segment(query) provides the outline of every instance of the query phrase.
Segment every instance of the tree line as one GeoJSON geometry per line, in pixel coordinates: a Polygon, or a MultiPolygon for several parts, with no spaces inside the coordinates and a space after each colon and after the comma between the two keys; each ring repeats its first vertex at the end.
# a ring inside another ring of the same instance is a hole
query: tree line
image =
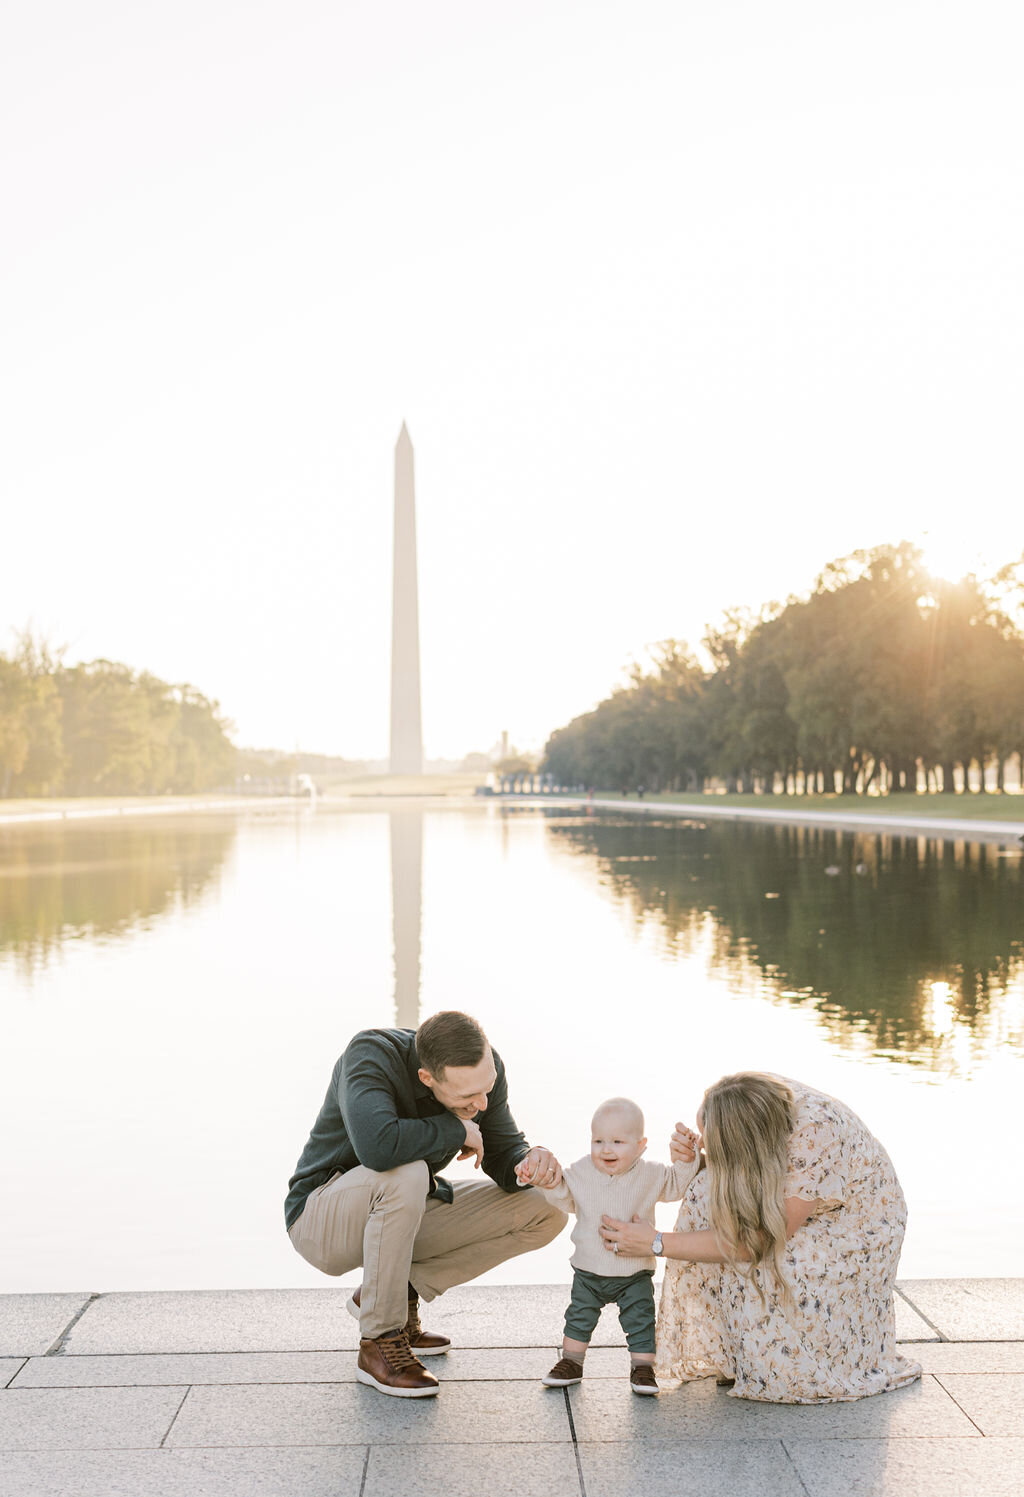
{"type": "Polygon", "coordinates": [[[190,793],[212,788],[234,779],[236,753],[218,705],[190,685],[173,685],[119,663],[102,659],[69,667],[45,645],[24,634],[11,654],[0,654],[0,798],[29,796],[190,793]]]}
{"type": "Polygon", "coordinates": [[[550,735],[542,766],[562,783],[605,789],[702,790],[714,786],[745,793],[867,793],[930,790],[962,793],[987,786],[1003,790],[1006,762],[1016,757],[1024,785],[1024,637],[1007,610],[1007,599],[1020,584],[1021,562],[1006,567],[986,583],[971,575],[954,584],[930,576],[916,547],[905,543],[857,553],[828,565],[809,596],[766,607],[754,617],[734,611],[705,635],[703,661],[681,641],[669,640],[654,648],[649,666],[635,666],[627,682],[596,707],[550,735]]]}
{"type": "MultiPolygon", "coordinates": [[[[936,1019],[934,984],[939,981],[948,996],[939,1001],[939,1019],[949,1016],[970,1031],[974,1056],[998,1054],[1020,1041],[1009,1018],[1007,992],[1017,962],[1024,907],[1024,861],[1002,857],[996,847],[883,835],[841,833],[826,828],[717,820],[706,826],[695,820],[551,818],[547,830],[550,838],[596,864],[603,888],[643,926],[655,918],[677,949],[700,953],[734,991],[755,990],[783,1006],[813,1008],[819,1023],[845,1051],[867,1044],[878,1054],[896,1055],[949,1072],[950,1034],[936,1019]]],[[[675,1020],[683,1031],[691,1020],[682,1004],[675,1020]]]]}

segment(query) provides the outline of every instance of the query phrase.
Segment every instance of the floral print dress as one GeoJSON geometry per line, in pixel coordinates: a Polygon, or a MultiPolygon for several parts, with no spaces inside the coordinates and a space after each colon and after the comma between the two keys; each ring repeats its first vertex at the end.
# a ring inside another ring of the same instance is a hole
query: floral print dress
{"type": "MultiPolygon", "coordinates": [[[[790,1140],[785,1196],[820,1201],[816,1214],[788,1240],[784,1269],[793,1292],[792,1303],[785,1302],[764,1279],[767,1309],[752,1282],[729,1266],[668,1260],[658,1319],[658,1375],[669,1385],[710,1376],[736,1380],[730,1396],[773,1402],[818,1403],[853,1400],[908,1384],[921,1375],[921,1367],[896,1352],[893,1288],[906,1221],[906,1203],[888,1154],[853,1111],[837,1099],[790,1080],[795,1097],[796,1125],[790,1140]]],[[[675,1230],[698,1231],[710,1227],[708,1171],[701,1169],[683,1199],[675,1230]]]]}

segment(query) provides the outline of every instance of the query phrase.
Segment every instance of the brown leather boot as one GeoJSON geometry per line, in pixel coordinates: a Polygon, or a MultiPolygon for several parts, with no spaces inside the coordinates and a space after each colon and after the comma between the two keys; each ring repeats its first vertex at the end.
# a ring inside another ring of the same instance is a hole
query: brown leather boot
{"type": "MultiPolygon", "coordinates": [[[[410,1295],[408,1301],[408,1317],[404,1329],[411,1348],[418,1356],[429,1356],[443,1354],[449,1350],[451,1343],[450,1338],[423,1330],[419,1317],[419,1301],[417,1295],[410,1295]]],[[[353,1291],[345,1306],[353,1317],[358,1319],[360,1314],[361,1285],[353,1291]]]]}
{"type": "Polygon", "coordinates": [[[423,1330],[419,1316],[419,1296],[411,1295],[408,1300],[408,1318],[404,1328],[412,1350],[420,1357],[437,1355],[447,1353],[451,1344],[450,1338],[423,1330]]]}
{"type": "Polygon", "coordinates": [[[439,1387],[438,1380],[424,1368],[411,1351],[403,1329],[398,1329],[376,1338],[361,1338],[356,1371],[357,1380],[391,1396],[411,1398],[437,1395],[439,1387]]]}

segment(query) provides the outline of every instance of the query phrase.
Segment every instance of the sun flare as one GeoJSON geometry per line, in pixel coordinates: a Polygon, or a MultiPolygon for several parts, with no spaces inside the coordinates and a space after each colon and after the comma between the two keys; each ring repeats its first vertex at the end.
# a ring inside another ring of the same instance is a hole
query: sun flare
{"type": "Polygon", "coordinates": [[[961,520],[943,517],[941,525],[936,522],[929,529],[919,531],[913,538],[929,576],[937,583],[957,584],[967,577],[974,577],[985,589],[991,589],[1004,608],[1021,623],[1024,619],[1024,597],[1020,591],[1024,578],[1024,557],[1019,532],[1013,530],[1012,521],[996,514],[971,536],[961,520]]]}
{"type": "Polygon", "coordinates": [[[984,574],[985,563],[981,553],[965,542],[962,525],[959,529],[953,528],[922,532],[917,543],[922,553],[926,569],[934,579],[956,583],[971,574],[984,574]]]}

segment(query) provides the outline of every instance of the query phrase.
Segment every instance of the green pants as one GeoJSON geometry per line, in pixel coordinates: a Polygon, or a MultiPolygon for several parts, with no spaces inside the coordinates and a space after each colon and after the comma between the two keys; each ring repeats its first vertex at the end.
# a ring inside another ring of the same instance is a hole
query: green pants
{"type": "Polygon", "coordinates": [[[574,1269],[570,1303],[565,1315],[564,1336],[583,1343],[589,1342],[605,1305],[615,1303],[630,1352],[651,1353],[655,1351],[655,1313],[653,1283],[653,1270],[642,1270],[626,1277],[602,1277],[580,1269],[574,1269]]]}

